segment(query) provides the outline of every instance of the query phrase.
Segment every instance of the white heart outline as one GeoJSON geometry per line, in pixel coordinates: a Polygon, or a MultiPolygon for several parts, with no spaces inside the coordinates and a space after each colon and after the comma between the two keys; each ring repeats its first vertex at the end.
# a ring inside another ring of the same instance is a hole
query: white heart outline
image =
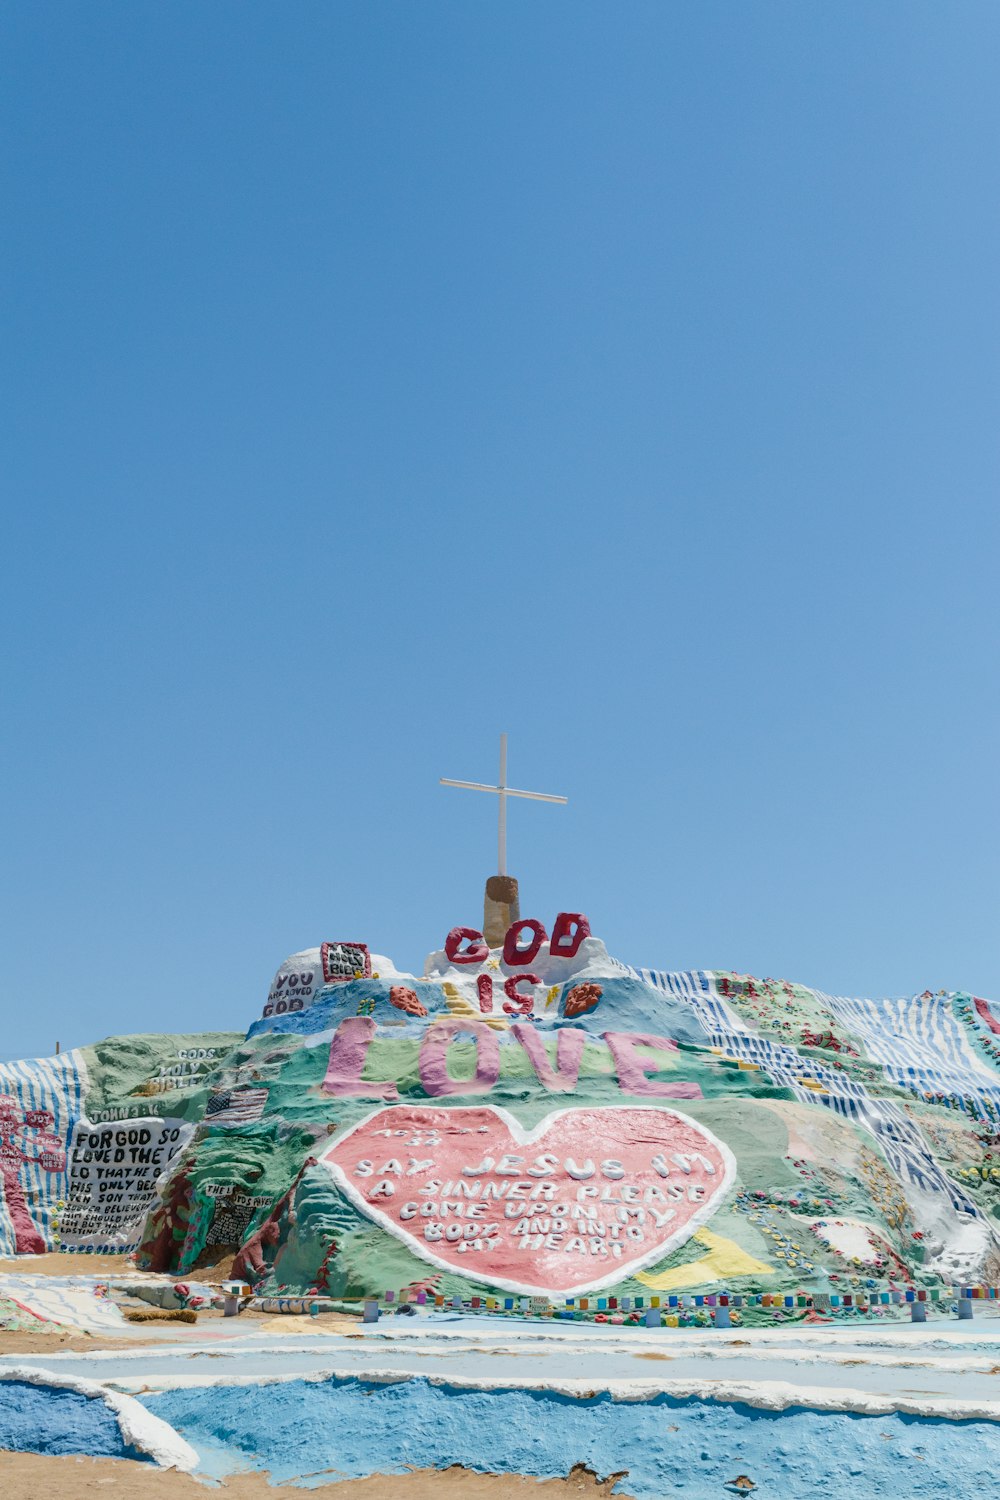
{"type": "Polygon", "coordinates": [[[721,1202],[736,1175],[736,1162],[731,1149],[701,1122],[677,1110],[651,1104],[575,1105],[553,1110],[529,1130],[500,1105],[449,1106],[425,1103],[402,1107],[417,1110],[443,1109],[459,1114],[487,1109],[502,1119],[516,1143],[524,1146],[534,1143],[554,1119],[567,1113],[642,1110],[670,1116],[701,1133],[720,1152],[724,1172],[715,1193],[678,1229],[624,1266],[620,1263],[608,1274],[557,1290],[503,1277],[467,1275],[423,1245],[413,1234],[363,1197],[338,1163],[329,1159],[329,1154],[380,1115],[395,1113],[399,1106],[381,1104],[330,1144],[319,1163],[332,1175],[337,1185],[365,1217],[379,1224],[418,1257],[445,1272],[475,1284],[491,1286],[524,1295],[567,1298],[632,1279],[637,1271],[655,1263],[683,1244],[723,1206],[721,1202]]]}

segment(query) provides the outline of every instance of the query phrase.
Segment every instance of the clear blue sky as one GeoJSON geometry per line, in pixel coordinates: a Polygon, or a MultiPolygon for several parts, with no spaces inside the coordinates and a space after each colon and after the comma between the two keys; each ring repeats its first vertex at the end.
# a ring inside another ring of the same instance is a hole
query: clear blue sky
{"type": "Polygon", "coordinates": [[[567,809],[520,803],[510,810],[510,859],[528,915],[582,907],[614,953],[642,965],[730,967],[865,995],[957,986],[1000,997],[998,520],[1000,9],[991,3],[536,3],[17,3],[2,11],[3,396],[2,949],[6,1057],[122,1031],[244,1027],[257,1013],[283,956],[325,938],[358,938],[412,967],[458,922],[477,924],[496,849],[494,800],[438,787],[439,775],[490,780],[506,728],[512,784],[568,794],[567,809]]]}

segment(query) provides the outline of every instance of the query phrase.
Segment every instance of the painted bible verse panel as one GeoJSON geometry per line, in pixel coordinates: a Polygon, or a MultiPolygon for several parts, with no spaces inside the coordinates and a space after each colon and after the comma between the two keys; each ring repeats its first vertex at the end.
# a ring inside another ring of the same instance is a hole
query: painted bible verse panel
{"type": "Polygon", "coordinates": [[[69,1179],[66,1201],[61,1214],[62,1246],[67,1249],[83,1249],[101,1245],[130,1248],[137,1244],[144,1219],[155,1198],[157,1183],[192,1136],[193,1126],[180,1119],[152,1117],[111,1125],[94,1125],[82,1119],[73,1130],[68,1156],[69,1179]]]}
{"type": "Polygon", "coordinates": [[[342,1190],[364,1213],[433,1265],[483,1283],[528,1294],[573,1295],[614,1283],[658,1261],[683,1242],[721,1206],[736,1168],[730,1150],[702,1125],[678,1111],[649,1106],[556,1109],[529,1131],[501,1107],[418,1108],[399,1105],[372,1113],[330,1147],[323,1160],[342,1190]]]}

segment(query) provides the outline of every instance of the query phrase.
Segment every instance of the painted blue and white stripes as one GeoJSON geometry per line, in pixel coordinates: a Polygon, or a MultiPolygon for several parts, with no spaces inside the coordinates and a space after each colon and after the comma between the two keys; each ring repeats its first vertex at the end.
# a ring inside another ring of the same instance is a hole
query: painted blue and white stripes
{"type": "MultiPolygon", "coordinates": [[[[860,1126],[875,1138],[893,1170],[910,1195],[921,1195],[972,1218],[986,1222],[970,1196],[940,1168],[921,1132],[894,1099],[872,1095],[861,1082],[752,1029],[717,991],[714,972],[702,970],[676,973],[632,969],[631,973],[656,989],[691,1004],[708,1031],[712,1045],[740,1061],[757,1064],[778,1087],[787,1087],[800,1101],[823,1105],[860,1126]],[[807,1078],[821,1087],[810,1088],[807,1078]]],[[[890,1023],[908,1029],[908,1056],[913,1077],[907,1077],[907,1067],[892,1067],[879,1059],[888,1083],[916,1092],[918,1058],[923,1065],[922,1076],[942,1080],[934,1085],[938,1091],[955,1092],[942,1081],[961,1077],[961,1092],[968,1094],[971,1086],[967,1061],[975,1061],[975,1079],[991,1098],[995,1090],[1000,1104],[1000,1090],[982,1074],[986,1071],[972,1053],[956,1019],[940,1007],[929,1017],[919,1016],[914,1002],[901,1002],[886,1014],[890,1023]],[[942,1039],[943,1064],[931,1061],[938,1037],[942,1039]]],[[[862,1018],[867,1032],[875,1029],[882,1002],[833,1002],[828,997],[812,990],[815,999],[852,1030],[860,1030],[853,1017],[862,1018]]],[[[897,1039],[894,1033],[886,1055],[894,1057],[897,1039]]],[[[888,1029],[883,1018],[882,1034],[888,1029]]]]}
{"type": "MultiPolygon", "coordinates": [[[[34,1110],[47,1110],[53,1118],[51,1134],[59,1138],[67,1151],[74,1127],[83,1114],[87,1080],[85,1064],[81,1052],[74,1050],[48,1058],[0,1063],[0,1094],[10,1094],[18,1101],[18,1113],[34,1110]]],[[[53,1246],[52,1219],[58,1219],[57,1204],[67,1196],[67,1173],[46,1171],[41,1165],[28,1160],[20,1168],[19,1179],[37,1227],[49,1248],[53,1246]]],[[[0,1192],[0,1253],[11,1256],[15,1250],[14,1232],[8,1212],[0,1192]]],[[[17,1133],[17,1142],[23,1140],[31,1156],[32,1130],[22,1130],[17,1133]]]]}

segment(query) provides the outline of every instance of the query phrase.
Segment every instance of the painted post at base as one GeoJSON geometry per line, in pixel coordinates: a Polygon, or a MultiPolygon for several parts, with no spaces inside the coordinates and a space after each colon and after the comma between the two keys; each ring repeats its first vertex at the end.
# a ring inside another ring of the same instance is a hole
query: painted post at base
{"type": "Polygon", "coordinates": [[[483,934],[490,948],[495,949],[503,946],[506,932],[520,917],[518,885],[517,879],[503,873],[487,878],[485,889],[483,934]]]}

